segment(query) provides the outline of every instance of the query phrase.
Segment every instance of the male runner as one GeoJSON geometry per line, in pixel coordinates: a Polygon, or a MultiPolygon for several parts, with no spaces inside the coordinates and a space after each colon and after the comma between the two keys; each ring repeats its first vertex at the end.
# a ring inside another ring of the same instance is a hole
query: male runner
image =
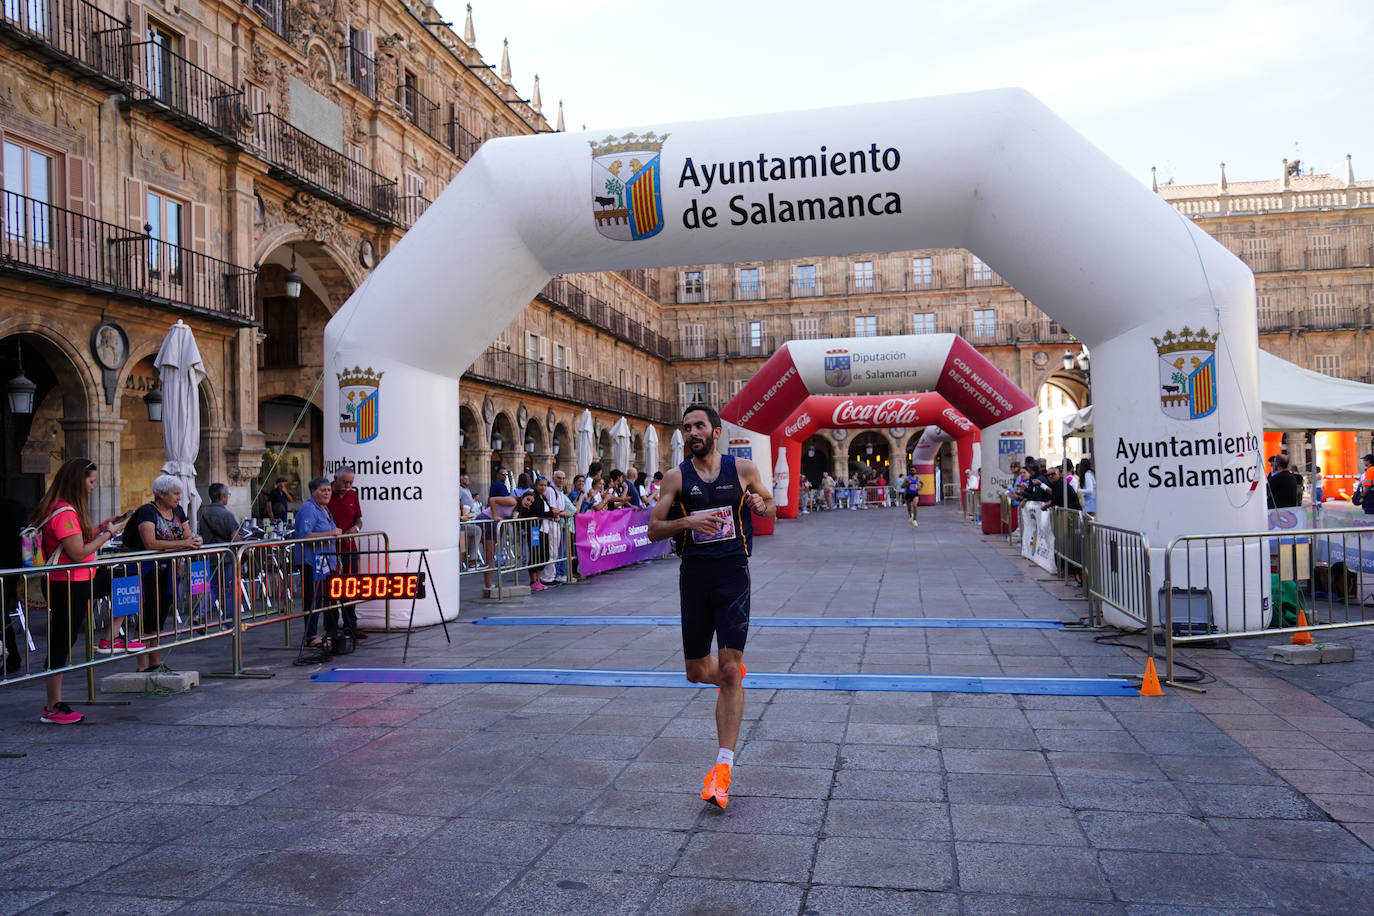
{"type": "Polygon", "coordinates": [[[913,527],[918,526],[918,501],[922,485],[922,478],[913,471],[907,475],[903,488],[903,496],[908,509],[909,521],[913,527]]]}
{"type": "Polygon", "coordinates": [[[680,571],[681,625],[687,680],[719,686],[716,714],[719,750],[716,763],[703,780],[702,799],[724,808],[727,804],[732,765],[742,717],[744,667],[741,661],[748,630],[750,603],[749,554],[752,548],[752,515],[773,516],[777,508],[753,461],[720,454],[716,445],[723,431],[718,413],[709,406],[694,404],[685,409],[681,428],[690,458],[666,473],[649,523],[648,536],[654,542],[673,536],[682,559],[680,571]],[[710,655],[713,634],[718,645],[718,659],[710,655]]]}

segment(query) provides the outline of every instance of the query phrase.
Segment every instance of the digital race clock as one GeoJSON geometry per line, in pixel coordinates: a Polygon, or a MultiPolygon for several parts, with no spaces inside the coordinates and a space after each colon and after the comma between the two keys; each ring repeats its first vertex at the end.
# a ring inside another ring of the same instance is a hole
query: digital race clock
{"type": "Polygon", "coordinates": [[[425,572],[396,572],[392,573],[341,573],[333,575],[328,579],[328,596],[330,600],[343,600],[347,601],[381,599],[421,599],[426,597],[425,586],[425,572]]]}

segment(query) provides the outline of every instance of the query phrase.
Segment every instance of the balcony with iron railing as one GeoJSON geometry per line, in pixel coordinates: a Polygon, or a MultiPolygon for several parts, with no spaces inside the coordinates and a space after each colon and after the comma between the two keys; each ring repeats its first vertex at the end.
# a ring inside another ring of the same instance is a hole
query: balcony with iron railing
{"type": "Polygon", "coordinates": [[[604,330],[637,347],[666,360],[671,357],[671,346],[666,338],[600,299],[591,295],[564,277],[560,276],[552,278],[539,293],[539,297],[578,318],[604,330]]]}
{"type": "Polygon", "coordinates": [[[263,19],[264,23],[272,32],[285,39],[290,40],[290,29],[292,22],[292,12],[286,0],[243,0],[244,4],[252,9],[263,19]]]}
{"type": "Polygon", "coordinates": [[[998,346],[1014,343],[1015,335],[1012,323],[1004,321],[996,321],[976,322],[962,326],[957,333],[975,346],[998,346]]]}
{"type": "Polygon", "coordinates": [[[5,191],[0,217],[0,273],[12,273],[63,286],[83,287],[149,304],[209,316],[241,325],[253,325],[255,271],[150,237],[146,226],[142,233],[51,205],[42,201],[5,191]]]}
{"type": "Polygon", "coordinates": [[[251,126],[242,91],[233,87],[159,43],[148,41],[129,45],[131,77],[126,93],[131,104],[149,107],[197,133],[216,141],[239,145],[243,134],[251,126]]]}
{"type": "Polygon", "coordinates": [[[255,139],[263,156],[274,168],[268,173],[282,182],[328,199],[349,211],[384,222],[397,223],[397,181],[386,178],[364,165],[316,140],[272,112],[268,111],[252,115],[256,122],[255,139]]]}
{"type": "Polygon", "coordinates": [[[580,408],[587,407],[601,409],[661,423],[672,423],[676,419],[668,403],[575,373],[569,369],[561,369],[544,362],[532,360],[509,351],[488,348],[463,375],[463,379],[487,382],[560,399],[574,404],[580,408]]]}
{"type": "Polygon", "coordinates": [[[378,69],[376,60],[357,48],[350,45],[345,46],[343,50],[349,81],[356,89],[372,99],[376,99],[378,69]]]}
{"type": "Polygon", "coordinates": [[[1286,310],[1271,310],[1260,309],[1257,315],[1258,329],[1260,333],[1273,333],[1286,332],[1292,329],[1291,313],[1286,310]]]}
{"type": "Polygon", "coordinates": [[[439,117],[440,106],[422,93],[413,84],[405,83],[397,87],[397,106],[403,118],[413,124],[430,137],[441,144],[448,146],[448,130],[439,117]]]}
{"type": "Polygon", "coordinates": [[[1323,306],[1297,312],[1296,316],[1301,326],[1314,330],[1351,330],[1368,326],[1368,313],[1365,308],[1323,306]]]}
{"type": "Polygon", "coordinates": [[[657,300],[659,296],[659,281],[652,271],[643,269],[618,270],[619,275],[644,292],[652,299],[657,300]]]}
{"type": "Polygon", "coordinates": [[[1304,250],[1304,267],[1309,270],[1324,269],[1339,269],[1348,266],[1346,260],[1346,250],[1344,246],[1304,250]]]}
{"type": "Polygon", "coordinates": [[[399,220],[405,228],[413,227],[432,202],[422,195],[410,195],[399,198],[398,203],[399,220]]]}
{"type": "Polygon", "coordinates": [[[681,279],[678,281],[676,302],[680,304],[697,304],[709,301],[709,295],[704,281],[700,279],[689,280],[681,279]]]}
{"type": "Polygon", "coordinates": [[[824,286],[821,278],[816,276],[793,277],[789,282],[791,298],[802,298],[815,297],[823,295],[824,286]]]}
{"type": "Polygon", "coordinates": [[[672,350],[672,360],[681,360],[718,359],[721,353],[720,342],[714,339],[694,338],[677,341],[672,350]]]}
{"type": "Polygon", "coordinates": [[[467,162],[472,158],[484,141],[461,125],[458,120],[454,119],[448,125],[448,139],[447,146],[460,161],[467,162]]]}
{"type": "Polygon", "coordinates": [[[0,6],[0,42],[28,51],[79,76],[116,88],[128,80],[130,32],[127,24],[85,0],[5,0],[0,6]]]}

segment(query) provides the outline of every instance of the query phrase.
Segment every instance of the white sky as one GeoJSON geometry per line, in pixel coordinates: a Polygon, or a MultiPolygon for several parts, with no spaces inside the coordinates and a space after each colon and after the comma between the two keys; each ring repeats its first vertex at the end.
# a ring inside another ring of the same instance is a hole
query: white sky
{"type": "MultiPolygon", "coordinates": [[[[1362,0],[1168,0],[1140,4],[1083,0],[646,0],[475,0],[473,14],[478,48],[489,63],[499,66],[503,37],[510,40],[514,85],[527,98],[538,72],[545,112],[552,124],[562,98],[568,130],[611,129],[755,113],[816,108],[1012,86],[1027,88],[1134,175],[1148,182],[1150,165],[1158,166],[1160,181],[1212,182],[1222,161],[1231,180],[1277,177],[1282,159],[1296,157],[1319,172],[1339,169],[1350,152],[1358,180],[1374,177],[1374,69],[1368,49],[1374,36],[1374,3],[1362,0]]],[[[438,10],[462,34],[465,12],[463,0],[438,0],[438,10]]]]}

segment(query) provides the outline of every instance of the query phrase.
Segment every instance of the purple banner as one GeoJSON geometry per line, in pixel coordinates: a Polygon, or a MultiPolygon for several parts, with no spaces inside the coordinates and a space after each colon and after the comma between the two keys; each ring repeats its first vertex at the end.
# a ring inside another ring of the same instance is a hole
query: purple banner
{"type": "Polygon", "coordinates": [[[667,555],[671,552],[671,542],[666,540],[651,544],[647,532],[651,509],[620,509],[580,513],[575,518],[575,546],[581,575],[591,575],[637,562],[667,555]]]}

